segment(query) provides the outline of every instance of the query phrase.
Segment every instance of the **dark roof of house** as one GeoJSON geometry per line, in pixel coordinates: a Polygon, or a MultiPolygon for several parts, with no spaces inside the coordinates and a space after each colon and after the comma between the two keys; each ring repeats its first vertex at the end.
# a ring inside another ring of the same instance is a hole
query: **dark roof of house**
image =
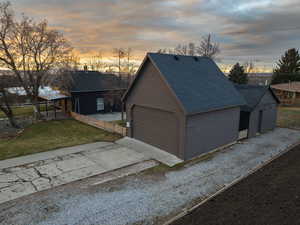
{"type": "MultiPolygon", "coordinates": [[[[214,62],[214,61],[206,57],[197,57],[166,54],[152,53],[148,53],[147,56],[158,70],[181,104],[187,114],[192,114],[211,111],[226,108],[238,106],[246,104],[244,100],[237,91],[232,84],[225,76],[214,62]]],[[[138,79],[139,74],[138,72],[137,77],[138,79]]],[[[124,99],[127,98],[125,94],[124,99]]],[[[133,82],[132,87],[135,82],[133,82]]]]}
{"type": "Polygon", "coordinates": [[[247,103],[247,105],[242,106],[241,109],[243,111],[252,111],[259,103],[263,97],[266,93],[266,92],[270,91],[273,96],[278,103],[279,103],[279,100],[270,88],[269,86],[249,85],[241,85],[235,84],[235,86],[242,96],[243,96],[247,103]]]}
{"type": "Polygon", "coordinates": [[[98,91],[113,90],[126,89],[126,85],[125,82],[115,75],[113,74],[107,74],[96,71],[74,71],[73,73],[72,71],[73,87],[71,88],[71,92],[91,92],[98,91]]]}

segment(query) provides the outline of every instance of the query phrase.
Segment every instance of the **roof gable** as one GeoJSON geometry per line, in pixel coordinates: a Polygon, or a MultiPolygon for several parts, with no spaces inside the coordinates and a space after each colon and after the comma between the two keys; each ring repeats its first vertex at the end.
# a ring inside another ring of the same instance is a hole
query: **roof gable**
{"type": "Polygon", "coordinates": [[[248,85],[238,85],[236,84],[235,86],[240,93],[244,98],[246,101],[248,103],[240,108],[244,111],[251,111],[255,109],[255,108],[260,102],[267,92],[270,92],[271,94],[274,98],[277,103],[279,103],[279,100],[270,88],[269,86],[248,85]]]}
{"type": "Polygon", "coordinates": [[[127,103],[137,104],[141,106],[150,106],[153,108],[175,112],[178,112],[178,110],[182,111],[182,106],[178,104],[177,100],[164,80],[160,73],[150,60],[148,59],[143,66],[143,68],[140,72],[141,74],[137,80],[136,79],[136,84],[127,97],[127,103]]]}
{"type": "Polygon", "coordinates": [[[211,59],[204,57],[183,56],[166,54],[150,53],[147,55],[160,72],[179,101],[187,114],[192,114],[211,111],[226,108],[238,106],[246,104],[244,100],[234,87],[211,59]]]}
{"type": "Polygon", "coordinates": [[[148,56],[148,54],[147,54],[140,66],[137,72],[135,78],[125,93],[122,98],[122,101],[125,102],[130,95],[131,92],[133,91],[134,87],[139,80],[144,69],[147,65],[149,63],[151,63],[154,68],[156,69],[158,77],[159,75],[160,77],[161,82],[163,82],[169,91],[170,94],[174,99],[178,105],[180,109],[181,109],[186,113],[184,108],[183,106],[173,91],[168,84],[165,79],[162,75],[159,70],[156,66],[148,56]]]}

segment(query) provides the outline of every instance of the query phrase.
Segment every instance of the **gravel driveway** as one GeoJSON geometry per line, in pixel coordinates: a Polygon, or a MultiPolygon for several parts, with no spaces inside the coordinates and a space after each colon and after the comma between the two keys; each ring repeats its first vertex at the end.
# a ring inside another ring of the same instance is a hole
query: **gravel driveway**
{"type": "Polygon", "coordinates": [[[299,202],[300,190],[300,162],[300,144],[294,148],[265,166],[255,173],[242,180],[242,181],[216,196],[198,207],[190,213],[169,225],[210,225],[214,224],[231,225],[293,225],[300,224],[300,206],[299,202]]]}
{"type": "Polygon", "coordinates": [[[242,176],[246,176],[251,170],[282,152],[290,146],[300,141],[300,131],[279,128],[274,131],[245,141],[217,153],[210,158],[195,164],[188,164],[182,168],[165,172],[150,172],[124,178],[101,185],[84,185],[79,182],[75,184],[42,192],[0,205],[0,224],[33,225],[94,225],[155,224],[164,220],[171,215],[175,215],[185,207],[195,201],[199,201],[214,193],[225,185],[242,176]]]}

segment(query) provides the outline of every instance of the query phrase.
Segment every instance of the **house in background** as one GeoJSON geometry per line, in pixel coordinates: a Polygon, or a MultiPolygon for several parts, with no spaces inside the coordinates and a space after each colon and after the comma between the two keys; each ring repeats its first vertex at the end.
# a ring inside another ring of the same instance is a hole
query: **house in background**
{"type": "Polygon", "coordinates": [[[240,131],[247,130],[247,137],[254,137],[259,133],[263,133],[276,127],[277,113],[277,107],[279,103],[278,99],[269,86],[240,85],[234,85],[237,89],[244,98],[246,100],[247,104],[241,107],[240,122],[240,131]]]}
{"type": "Polygon", "coordinates": [[[273,74],[271,73],[249,73],[248,76],[248,84],[252,85],[256,85],[265,86],[270,85],[272,80],[273,74]]]}
{"type": "Polygon", "coordinates": [[[125,92],[127,88],[127,84],[121,79],[117,76],[113,74],[109,74],[103,73],[96,71],[91,71],[85,70],[83,71],[76,71],[72,72],[73,84],[70,93],[71,99],[67,102],[67,106],[62,106],[62,108],[66,108],[70,111],[85,115],[90,114],[103,113],[108,112],[121,111],[122,105],[121,98],[125,92]]]}
{"type": "Polygon", "coordinates": [[[239,134],[240,106],[247,104],[229,80],[225,76],[211,59],[204,57],[183,56],[153,53],[148,53],[137,73],[137,76],[124,96],[123,99],[126,104],[126,110],[127,120],[129,124],[128,132],[128,136],[157,147],[185,160],[190,159],[217,148],[235,142],[238,138],[239,134]]]}
{"type": "Polygon", "coordinates": [[[271,87],[280,101],[282,105],[291,105],[300,106],[300,82],[288,82],[290,83],[286,83],[271,85],[271,87]]]}

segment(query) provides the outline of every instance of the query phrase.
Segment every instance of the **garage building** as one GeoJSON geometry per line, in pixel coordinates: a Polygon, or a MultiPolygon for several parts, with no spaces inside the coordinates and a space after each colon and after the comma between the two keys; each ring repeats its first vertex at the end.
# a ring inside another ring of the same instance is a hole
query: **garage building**
{"type": "Polygon", "coordinates": [[[277,113],[277,107],[279,103],[278,99],[270,87],[266,86],[244,85],[235,85],[237,89],[244,98],[246,100],[247,104],[241,107],[240,126],[239,130],[248,130],[247,137],[251,137],[255,136],[260,133],[263,133],[276,127],[277,113]]]}
{"type": "Polygon", "coordinates": [[[152,145],[173,154],[182,159],[187,160],[222,146],[235,142],[238,138],[239,126],[240,106],[246,104],[243,98],[211,59],[204,57],[182,56],[168,54],[148,53],[138,71],[135,79],[128,90],[123,97],[126,107],[127,121],[129,125],[128,132],[128,136],[152,145]]]}

